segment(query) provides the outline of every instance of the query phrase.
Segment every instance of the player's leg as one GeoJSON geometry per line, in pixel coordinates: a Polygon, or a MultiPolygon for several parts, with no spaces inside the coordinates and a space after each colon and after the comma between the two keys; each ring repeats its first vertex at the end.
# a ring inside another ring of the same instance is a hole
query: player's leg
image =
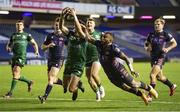
{"type": "Polygon", "coordinates": [[[99,89],[96,83],[91,75],[91,67],[86,67],[86,76],[88,80],[88,82],[93,91],[96,93],[96,101],[100,101],[101,99],[101,97],[99,89]]]}
{"type": "Polygon", "coordinates": [[[96,83],[96,85],[97,85],[100,92],[101,97],[102,99],[105,95],[105,91],[104,88],[101,83],[101,78],[100,80],[99,72],[101,68],[101,64],[97,61],[95,61],[94,63],[93,61],[91,68],[91,72],[90,77],[91,75],[96,83]]]}
{"type": "Polygon", "coordinates": [[[71,80],[69,86],[69,92],[73,93],[72,99],[74,102],[77,98],[78,94],[78,83],[80,79],[81,78],[74,74],[71,74],[71,80]]]}
{"type": "Polygon", "coordinates": [[[53,67],[51,67],[50,71],[48,73],[48,84],[47,84],[45,92],[43,96],[41,97],[40,95],[39,98],[42,104],[43,103],[44,103],[51,91],[54,83],[54,79],[55,80],[57,75],[59,71],[59,68],[53,67]]]}
{"type": "Polygon", "coordinates": [[[129,83],[131,84],[127,84],[133,88],[139,88],[143,89],[147,91],[156,98],[158,98],[158,94],[154,88],[152,86],[148,85],[141,81],[135,81],[133,78],[132,82],[129,83]]]}
{"type": "MultiPolygon", "coordinates": [[[[27,83],[28,87],[28,92],[31,92],[33,83],[33,81],[28,79],[21,75],[19,74],[21,73],[17,73],[19,75],[16,77],[19,77],[18,80],[23,82],[27,83]]],[[[26,60],[22,59],[19,58],[15,60],[15,65],[19,66],[21,68],[24,66],[25,62],[25,61],[26,60]]],[[[16,72],[16,70],[14,71],[16,72]]]]}
{"type": "Polygon", "coordinates": [[[66,93],[70,82],[71,80],[71,75],[67,75],[67,74],[63,76],[63,83],[64,93],[66,93]]]}
{"type": "Polygon", "coordinates": [[[161,70],[159,65],[154,65],[152,68],[151,72],[150,73],[150,84],[154,89],[156,85],[156,81],[157,79],[156,78],[160,71],[161,70]]]}
{"type": "Polygon", "coordinates": [[[61,70],[62,66],[63,66],[64,60],[58,60],[56,65],[54,65],[58,68],[58,72],[56,74],[55,81],[54,79],[54,84],[61,85],[62,85],[62,80],[61,79],[57,77],[59,70],[61,70]]]}
{"type": "Polygon", "coordinates": [[[148,85],[141,81],[138,81],[134,80],[134,78],[129,74],[125,68],[124,68],[123,72],[119,74],[124,77],[120,77],[122,78],[122,82],[123,82],[132,88],[140,88],[150,92],[155,98],[158,98],[158,93],[149,85],[148,85]]]}
{"type": "Polygon", "coordinates": [[[174,84],[163,75],[163,71],[161,70],[157,77],[157,79],[166,85],[170,88],[169,95],[172,96],[174,94],[175,90],[177,87],[177,86],[178,85],[174,84]]]}
{"type": "Polygon", "coordinates": [[[21,67],[17,65],[12,65],[12,71],[13,79],[12,77],[11,87],[8,93],[7,94],[6,93],[4,97],[6,98],[10,98],[12,95],[13,91],[15,88],[19,78],[20,78],[21,67]]]}
{"type": "Polygon", "coordinates": [[[123,90],[136,95],[141,97],[146,105],[148,105],[148,100],[146,95],[142,92],[136,88],[135,87],[133,88],[129,86],[123,82],[122,83],[122,79],[118,80],[119,79],[117,79],[111,80],[112,83],[123,90]]]}
{"type": "Polygon", "coordinates": [[[86,76],[88,80],[88,82],[93,91],[96,92],[97,91],[97,87],[96,83],[91,75],[91,67],[86,67],[86,76]]]}
{"type": "Polygon", "coordinates": [[[64,93],[66,93],[70,83],[71,79],[71,75],[72,69],[71,65],[66,63],[63,75],[63,83],[64,93]]]}

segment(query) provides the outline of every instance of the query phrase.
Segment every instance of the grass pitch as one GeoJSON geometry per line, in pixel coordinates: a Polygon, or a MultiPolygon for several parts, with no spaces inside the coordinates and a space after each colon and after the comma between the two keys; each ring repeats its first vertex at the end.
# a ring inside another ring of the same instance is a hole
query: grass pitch
{"type": "MultiPolygon", "coordinates": [[[[104,99],[100,102],[96,102],[95,97],[95,93],[91,89],[84,74],[82,77],[82,80],[84,84],[85,88],[85,93],[81,93],[79,90],[79,95],[77,101],[72,102],[71,98],[71,94],[69,93],[64,94],[62,86],[54,85],[52,90],[45,104],[40,104],[40,103],[37,97],[39,95],[43,95],[47,82],[47,71],[46,73],[47,67],[45,66],[32,66],[26,65],[22,70],[22,75],[29,79],[32,79],[35,83],[32,92],[30,93],[27,92],[27,85],[22,82],[18,82],[15,90],[13,94],[13,98],[6,100],[1,97],[9,90],[12,78],[10,66],[1,65],[0,68],[0,111],[180,111],[180,63],[166,63],[163,69],[166,76],[172,81],[178,85],[175,95],[170,97],[169,94],[169,88],[162,84],[163,83],[158,82],[156,88],[159,94],[159,98],[155,100],[147,106],[145,106],[144,102],[138,97],[132,94],[130,94],[118,88],[111,83],[107,78],[103,71],[101,70],[100,74],[102,81],[103,86],[105,87],[106,95],[104,99]]],[[[134,69],[140,73],[140,76],[136,79],[141,80],[149,84],[150,63],[134,63],[134,69]]],[[[63,68],[59,74],[59,77],[62,78],[63,68]]]]}

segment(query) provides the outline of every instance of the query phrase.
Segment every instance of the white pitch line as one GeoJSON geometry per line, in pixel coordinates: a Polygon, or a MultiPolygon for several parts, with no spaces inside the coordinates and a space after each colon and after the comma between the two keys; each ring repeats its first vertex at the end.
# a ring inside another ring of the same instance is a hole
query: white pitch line
{"type": "MultiPolygon", "coordinates": [[[[163,104],[176,104],[180,105],[180,102],[176,102],[164,101],[155,101],[155,100],[152,102],[150,103],[163,104]]],[[[9,98],[11,99],[7,99],[10,100],[38,100],[38,98],[9,98]]],[[[61,101],[71,101],[72,99],[58,98],[48,98],[48,100],[61,101]]],[[[106,99],[107,100],[102,99],[101,102],[125,102],[122,100],[114,100],[108,99],[110,100],[106,99]]],[[[94,102],[92,101],[96,102],[96,100],[94,99],[80,99],[79,97],[78,101],[91,101],[94,102]]],[[[144,102],[142,101],[132,100],[134,101],[125,101],[128,102],[144,102]]],[[[1,97],[0,100],[3,100],[1,99],[6,100],[6,99],[1,97]]]]}

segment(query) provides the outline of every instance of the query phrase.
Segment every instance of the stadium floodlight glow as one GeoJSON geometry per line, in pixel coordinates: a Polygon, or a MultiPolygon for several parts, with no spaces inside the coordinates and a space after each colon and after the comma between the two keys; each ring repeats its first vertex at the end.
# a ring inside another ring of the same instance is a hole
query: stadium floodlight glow
{"type": "Polygon", "coordinates": [[[151,16],[141,16],[140,19],[153,19],[153,17],[151,16]]]}
{"type": "Polygon", "coordinates": [[[176,19],[176,16],[174,15],[165,15],[164,14],[163,19],[176,19]]]}
{"type": "Polygon", "coordinates": [[[32,13],[30,12],[25,12],[21,15],[24,16],[32,16],[32,13]]]}
{"type": "Polygon", "coordinates": [[[121,18],[126,19],[134,19],[134,16],[132,15],[125,15],[121,18]]]}
{"type": "Polygon", "coordinates": [[[106,15],[108,16],[104,16],[109,19],[114,19],[116,17],[112,15],[106,15]]]}
{"type": "Polygon", "coordinates": [[[90,18],[99,18],[101,16],[97,14],[92,14],[91,13],[90,18]]]}
{"type": "Polygon", "coordinates": [[[0,11],[0,14],[9,14],[9,11],[0,11]]]}

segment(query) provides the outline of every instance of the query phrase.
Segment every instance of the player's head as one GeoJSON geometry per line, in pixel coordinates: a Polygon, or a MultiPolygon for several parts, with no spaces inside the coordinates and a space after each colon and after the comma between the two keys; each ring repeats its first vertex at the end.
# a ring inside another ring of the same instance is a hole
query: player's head
{"type": "Polygon", "coordinates": [[[107,45],[113,42],[113,34],[110,32],[104,32],[106,33],[102,34],[101,39],[102,42],[107,45]]]}
{"type": "Polygon", "coordinates": [[[24,24],[23,20],[18,20],[16,23],[16,28],[17,32],[22,32],[24,28],[24,24]]]}
{"type": "Polygon", "coordinates": [[[60,19],[61,18],[57,17],[54,22],[54,29],[55,31],[59,31],[60,30],[59,23],[60,19]]]}
{"type": "Polygon", "coordinates": [[[88,30],[94,30],[95,26],[95,20],[92,18],[88,18],[86,22],[86,26],[88,30]]]}
{"type": "Polygon", "coordinates": [[[161,18],[156,19],[154,22],[154,28],[156,32],[160,32],[163,31],[164,26],[165,24],[165,20],[164,19],[160,17],[161,18]]]}

